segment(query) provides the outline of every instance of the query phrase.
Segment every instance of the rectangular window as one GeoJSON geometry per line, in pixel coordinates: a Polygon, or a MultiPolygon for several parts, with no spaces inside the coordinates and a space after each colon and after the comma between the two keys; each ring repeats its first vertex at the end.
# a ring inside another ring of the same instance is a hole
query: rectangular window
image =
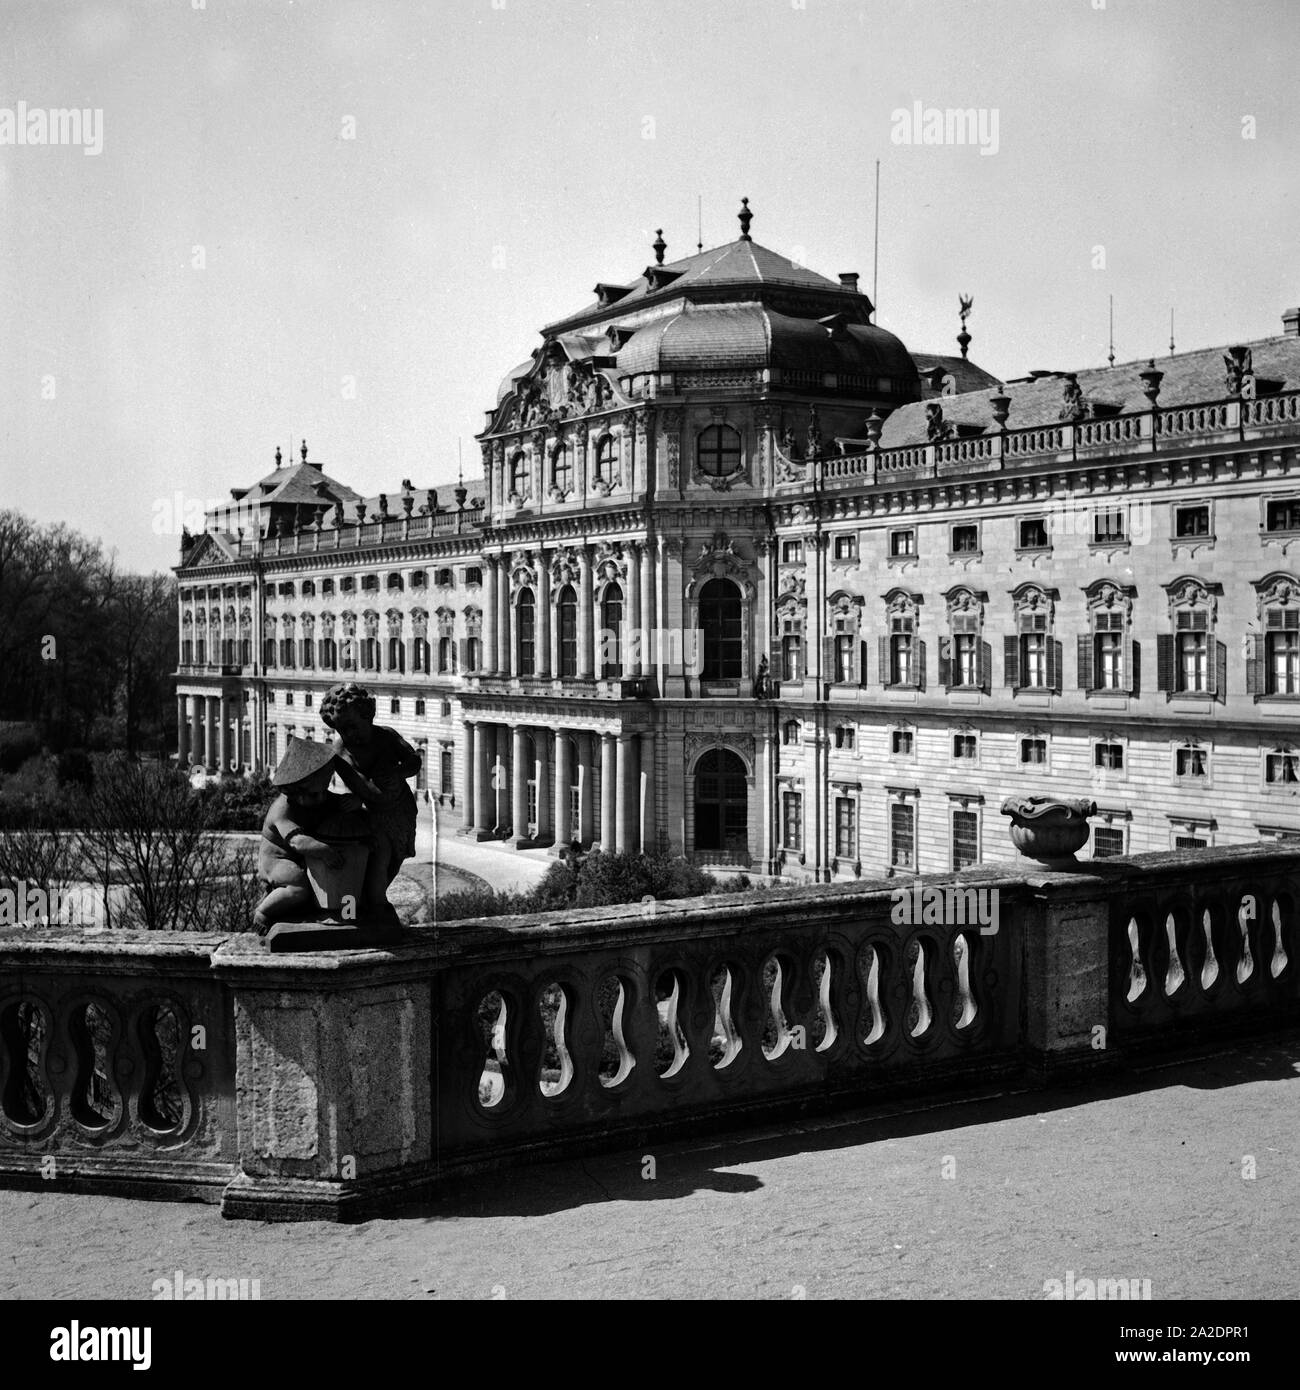
{"type": "Polygon", "coordinates": [[[916,547],[916,532],[911,529],[899,529],[890,533],[890,555],[896,557],[915,556],[917,552],[916,547]]]}
{"type": "Polygon", "coordinates": [[[836,797],[835,804],[836,843],[835,853],[837,858],[857,861],[856,810],[854,799],[847,796],[836,797]]]}
{"type": "Polygon", "coordinates": [[[1045,633],[1038,632],[1021,635],[1020,670],[1022,688],[1044,688],[1048,685],[1047,674],[1047,637],[1045,633]]]}
{"type": "Polygon", "coordinates": [[[974,760],[977,756],[977,743],[976,736],[972,734],[959,734],[953,736],[953,759],[974,760]]]}
{"type": "Polygon", "coordinates": [[[1123,647],[1124,615],[1119,612],[1108,612],[1096,611],[1094,615],[1094,688],[1104,690],[1121,690],[1124,684],[1122,655],[1123,647]]]}
{"type": "Polygon", "coordinates": [[[1183,835],[1176,835],[1174,841],[1174,849],[1196,849],[1205,848],[1207,844],[1205,839],[1193,836],[1183,835]]]}
{"type": "Polygon", "coordinates": [[[1210,536],[1210,510],[1208,505],[1180,506],[1175,509],[1175,535],[1180,538],[1201,537],[1210,536]]]}
{"type": "Polygon", "coordinates": [[[1098,768],[1111,771],[1122,770],[1123,766],[1123,746],[1117,743],[1105,742],[1099,742],[1094,747],[1094,765],[1098,768]]]}
{"type": "Polygon", "coordinates": [[[450,717],[451,713],[451,702],[446,699],[442,699],[440,706],[440,711],[441,717],[445,719],[450,717]]]}
{"type": "Polygon", "coordinates": [[[1271,784],[1294,784],[1300,781],[1300,754],[1289,751],[1279,751],[1267,755],[1265,763],[1265,781],[1271,784]]]}
{"type": "Polygon", "coordinates": [[[1093,858],[1097,859],[1119,856],[1124,854],[1124,829],[1098,825],[1093,827],[1093,858]]]}
{"type": "Polygon", "coordinates": [[[834,558],[838,560],[851,560],[855,558],[857,553],[857,536],[850,535],[837,535],[834,540],[834,558]]]}
{"type": "Polygon", "coordinates": [[[891,734],[891,751],[894,756],[911,756],[913,751],[913,733],[909,730],[893,730],[891,734]]]}
{"type": "Polygon", "coordinates": [[[1036,765],[1041,766],[1046,764],[1046,740],[1042,738],[1022,738],[1020,742],[1020,763],[1028,765],[1036,765]]]}
{"type": "Polygon", "coordinates": [[[979,863],[979,849],[978,836],[979,818],[977,812],[965,810],[955,810],[952,814],[952,866],[954,870],[960,870],[979,863]]]}
{"type": "Polygon", "coordinates": [[[1120,508],[1106,508],[1097,510],[1094,516],[1093,535],[1094,542],[1099,544],[1121,542],[1125,540],[1126,536],[1124,511],[1120,508]]]}
{"type": "Polygon", "coordinates": [[[853,749],[855,745],[855,729],[851,726],[837,726],[835,733],[835,745],[837,749],[853,749]]]}
{"type": "Polygon", "coordinates": [[[796,745],[800,743],[800,726],[797,720],[790,720],[784,724],[782,733],[784,745],[796,745]]]}
{"type": "Polygon", "coordinates": [[[400,716],[401,712],[401,702],[399,698],[392,698],[390,701],[390,714],[400,716]]]}
{"type": "Polygon", "coordinates": [[[979,527],[974,524],[961,524],[951,527],[951,553],[956,554],[979,553],[979,527]]]}
{"type": "Polygon", "coordinates": [[[1267,672],[1267,690],[1268,694],[1291,695],[1300,693],[1300,610],[1293,608],[1268,609],[1265,616],[1265,656],[1267,672]]]}
{"type": "Polygon", "coordinates": [[[1019,523],[1019,549],[1049,549],[1049,539],[1046,519],[1042,517],[1022,519],[1019,523]]]}
{"type": "Polygon", "coordinates": [[[781,638],[781,679],[785,681],[798,681],[802,679],[802,639],[800,633],[788,632],[781,638]]]}
{"type": "Polygon", "coordinates": [[[1209,691],[1209,616],[1206,611],[1181,611],[1176,614],[1175,633],[1176,663],[1176,688],[1178,692],[1199,693],[1209,691]]]}
{"type": "Polygon", "coordinates": [[[896,868],[914,868],[916,863],[915,844],[915,807],[897,802],[890,807],[890,864],[896,868]]]}
{"type": "Polygon", "coordinates": [[[1176,749],[1175,768],[1176,776],[1180,778],[1203,779],[1208,776],[1208,755],[1204,749],[1190,745],[1176,749]]]}
{"type": "Polygon", "coordinates": [[[833,682],[843,684],[853,682],[853,636],[842,633],[834,637],[834,659],[833,682]]]}
{"type": "Polygon", "coordinates": [[[787,851],[802,852],[802,797],[800,793],[787,791],[783,795],[783,813],[784,847],[787,851]]]}
{"type": "Polygon", "coordinates": [[[798,540],[787,540],[782,542],[782,563],[803,563],[803,542],[798,540]]]}
{"type": "Polygon", "coordinates": [[[1266,529],[1271,532],[1278,531],[1300,531],[1300,498],[1268,502],[1266,510],[1266,529]]]}
{"type": "Polygon", "coordinates": [[[425,700],[418,697],[415,701],[414,713],[418,716],[423,716],[426,711],[426,707],[425,700]]]}
{"type": "Polygon", "coordinates": [[[482,571],[481,567],[468,567],[465,572],[465,581],[466,585],[482,585],[482,571]]]}

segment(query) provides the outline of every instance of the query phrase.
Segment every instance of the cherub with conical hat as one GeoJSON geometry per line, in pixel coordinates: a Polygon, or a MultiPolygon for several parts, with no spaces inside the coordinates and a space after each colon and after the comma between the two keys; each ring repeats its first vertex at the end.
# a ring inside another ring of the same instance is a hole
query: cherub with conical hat
{"type": "Polygon", "coordinates": [[[319,875],[321,869],[341,871],[348,859],[348,842],[369,849],[373,836],[358,797],[329,793],[328,786],[338,764],[329,744],[291,737],[285,756],[271,779],[280,790],[265,817],[258,854],[257,878],[267,892],[254,911],[254,928],[262,935],[276,922],[308,919],[319,915],[322,909],[308,875],[309,867],[319,875]]]}

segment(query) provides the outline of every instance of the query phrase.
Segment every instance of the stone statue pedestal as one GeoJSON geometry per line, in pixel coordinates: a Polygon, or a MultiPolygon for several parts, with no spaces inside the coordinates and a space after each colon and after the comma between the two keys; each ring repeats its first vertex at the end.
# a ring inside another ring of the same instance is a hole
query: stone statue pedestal
{"type": "Polygon", "coordinates": [[[383,923],[329,923],[302,922],[275,924],[265,938],[268,951],[272,953],[288,953],[382,948],[400,939],[402,932],[400,926],[383,923]]]}

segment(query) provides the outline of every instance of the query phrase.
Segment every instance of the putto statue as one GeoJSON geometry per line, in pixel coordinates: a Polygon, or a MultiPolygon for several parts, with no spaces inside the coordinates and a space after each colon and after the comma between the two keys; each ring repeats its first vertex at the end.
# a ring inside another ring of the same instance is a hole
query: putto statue
{"type": "Polygon", "coordinates": [[[396,913],[387,900],[387,888],[399,871],[404,860],[415,855],[416,801],[407,780],[420,773],[421,755],[392,728],[374,725],[375,699],[357,682],[333,685],[322,698],[320,710],[322,720],[334,733],[335,770],[348,788],[359,797],[369,813],[374,840],[365,881],[363,911],[371,916],[396,921],[396,913]]]}
{"type": "Polygon", "coordinates": [[[1059,418],[1063,421],[1079,421],[1088,417],[1088,403],[1074,373],[1066,375],[1059,418]]]}
{"type": "Polygon", "coordinates": [[[930,442],[937,443],[948,440],[952,434],[952,424],[944,418],[942,406],[937,402],[930,402],[926,407],[926,420],[927,436],[930,442]]]}
{"type": "Polygon", "coordinates": [[[1245,379],[1253,374],[1252,352],[1248,346],[1233,346],[1224,356],[1226,389],[1229,396],[1236,397],[1241,396],[1245,379]]]}
{"type": "Polygon", "coordinates": [[[335,770],[336,756],[328,744],[294,737],[271,780],[280,790],[265,817],[259,847],[256,877],[266,892],[254,912],[254,929],[262,936],[276,923],[309,920],[356,920],[357,892],[370,856],[371,828],[359,796],[334,794],[327,790],[335,770]]]}
{"type": "Polygon", "coordinates": [[[293,738],[271,781],[280,790],[264,820],[256,875],[265,892],[253,916],[257,933],[270,935],[271,950],[328,948],[390,938],[401,922],[386,895],[404,860],[415,853],[416,802],[407,781],[420,771],[421,756],[391,728],[374,726],[375,701],[362,686],[350,683],[332,686],[321,702],[321,718],[336,734],[329,742],[293,738]],[[326,926],[317,934],[275,925],[306,922],[349,925],[366,929],[367,941],[334,939],[338,926],[326,926]],[[337,775],[349,790],[347,794],[330,793],[329,782],[337,775]]]}

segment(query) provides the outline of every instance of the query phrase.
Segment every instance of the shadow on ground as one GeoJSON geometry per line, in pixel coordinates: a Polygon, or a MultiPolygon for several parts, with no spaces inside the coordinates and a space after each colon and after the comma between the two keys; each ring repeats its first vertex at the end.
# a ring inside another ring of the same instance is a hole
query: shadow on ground
{"type": "Polygon", "coordinates": [[[1174,1089],[1214,1090],[1262,1082],[1300,1082],[1300,1029],[1266,1041],[1245,1042],[1190,1056],[1147,1062],[1081,1085],[1031,1089],[1006,1088],[975,1093],[936,1095],[922,1100],[846,1110],[809,1121],[791,1121],[779,1127],[739,1129],[701,1141],[647,1142],[640,1147],[581,1159],[564,1159],[494,1172],[447,1178],[436,1196],[393,1212],[386,1220],[523,1217],[556,1213],[605,1202],[652,1202],[681,1200],[703,1190],[740,1195],[762,1188],[760,1178],[733,1170],[775,1159],[876,1144],[1083,1107],[1090,1103],[1174,1089]],[[643,1178],[645,1159],[654,1158],[654,1181],[643,1178]]]}

